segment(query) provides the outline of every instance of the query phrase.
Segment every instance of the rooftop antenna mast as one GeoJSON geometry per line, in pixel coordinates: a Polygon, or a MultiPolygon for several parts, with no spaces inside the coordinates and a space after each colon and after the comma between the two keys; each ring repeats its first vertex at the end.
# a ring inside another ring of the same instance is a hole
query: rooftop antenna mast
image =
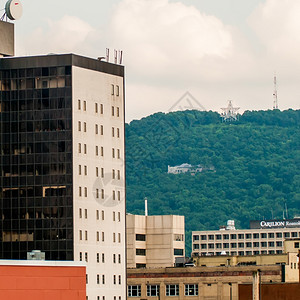
{"type": "Polygon", "coordinates": [[[273,100],[273,109],[278,109],[278,105],[277,90],[277,79],[275,74],[274,77],[274,85],[273,100]]]}

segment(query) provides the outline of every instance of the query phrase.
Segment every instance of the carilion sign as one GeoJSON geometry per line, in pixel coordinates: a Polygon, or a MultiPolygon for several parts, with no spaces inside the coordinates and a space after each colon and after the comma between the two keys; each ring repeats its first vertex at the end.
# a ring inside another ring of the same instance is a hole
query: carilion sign
{"type": "Polygon", "coordinates": [[[294,218],[296,219],[282,220],[260,220],[250,221],[250,229],[267,229],[286,228],[300,228],[300,218],[294,218]]]}

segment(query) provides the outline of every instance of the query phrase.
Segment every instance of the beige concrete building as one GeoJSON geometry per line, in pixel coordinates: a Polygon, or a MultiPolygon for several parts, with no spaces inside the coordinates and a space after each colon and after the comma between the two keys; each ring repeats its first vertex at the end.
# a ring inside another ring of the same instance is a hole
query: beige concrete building
{"type": "MultiPolygon", "coordinates": [[[[285,239],[300,237],[300,227],[291,227],[275,226],[276,222],[270,222],[260,221],[264,225],[260,228],[244,229],[237,230],[232,224],[219,230],[211,231],[192,231],[192,256],[213,255],[241,255],[276,254],[283,253],[284,248],[283,243],[285,239]],[[269,223],[275,224],[274,227],[269,223]]],[[[284,222],[278,222],[279,225],[284,222]]]]}
{"type": "Polygon", "coordinates": [[[284,246],[285,252],[280,254],[265,254],[261,255],[239,256],[229,256],[225,255],[215,256],[197,256],[193,258],[195,265],[200,267],[235,266],[249,266],[253,265],[257,266],[276,265],[281,265],[284,269],[284,282],[299,282],[299,269],[298,264],[299,260],[298,253],[299,247],[299,243],[300,239],[289,239],[284,241],[284,246]]]}
{"type": "Polygon", "coordinates": [[[176,299],[203,300],[214,300],[212,299],[234,300],[238,300],[238,285],[242,283],[247,283],[252,284],[253,280],[253,273],[260,271],[261,279],[261,283],[274,282],[282,282],[284,276],[281,265],[273,265],[269,266],[238,266],[216,267],[195,267],[177,268],[135,269],[127,269],[127,294],[128,298],[143,299],[158,299],[162,300],[166,299],[178,300],[176,299]]]}
{"type": "Polygon", "coordinates": [[[185,256],[184,230],[185,232],[184,220],[184,216],[168,215],[153,216],[135,215],[128,214],[126,217],[127,239],[127,268],[141,268],[170,267],[174,266],[175,261],[175,257],[181,256],[185,256]]]}

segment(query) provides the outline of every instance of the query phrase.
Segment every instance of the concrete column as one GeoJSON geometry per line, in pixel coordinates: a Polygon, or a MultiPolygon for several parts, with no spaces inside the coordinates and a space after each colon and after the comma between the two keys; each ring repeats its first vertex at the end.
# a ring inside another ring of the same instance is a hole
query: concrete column
{"type": "Polygon", "coordinates": [[[258,271],[253,272],[253,288],[252,290],[253,298],[251,299],[256,300],[260,300],[260,270],[256,270],[258,271]]]}

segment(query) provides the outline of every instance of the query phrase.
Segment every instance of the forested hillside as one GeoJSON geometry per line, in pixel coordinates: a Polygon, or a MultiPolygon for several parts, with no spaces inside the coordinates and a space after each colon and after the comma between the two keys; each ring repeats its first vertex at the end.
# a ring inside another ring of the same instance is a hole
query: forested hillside
{"type": "Polygon", "coordinates": [[[248,228],[250,220],[264,218],[282,218],[285,205],[288,209],[288,218],[300,214],[300,111],[289,110],[285,111],[274,110],[270,111],[246,111],[235,123],[223,123],[217,112],[184,111],[165,114],[159,113],[126,125],[127,209],[129,213],[144,214],[144,197],[148,198],[149,214],[179,214],[185,216],[186,225],[187,255],[190,250],[190,234],[192,230],[202,230],[217,229],[229,219],[235,220],[237,228],[248,228]],[[189,174],[167,174],[168,165],[175,166],[183,163],[189,163],[193,165],[214,166],[215,170],[197,173],[193,176],[189,174]]]}

